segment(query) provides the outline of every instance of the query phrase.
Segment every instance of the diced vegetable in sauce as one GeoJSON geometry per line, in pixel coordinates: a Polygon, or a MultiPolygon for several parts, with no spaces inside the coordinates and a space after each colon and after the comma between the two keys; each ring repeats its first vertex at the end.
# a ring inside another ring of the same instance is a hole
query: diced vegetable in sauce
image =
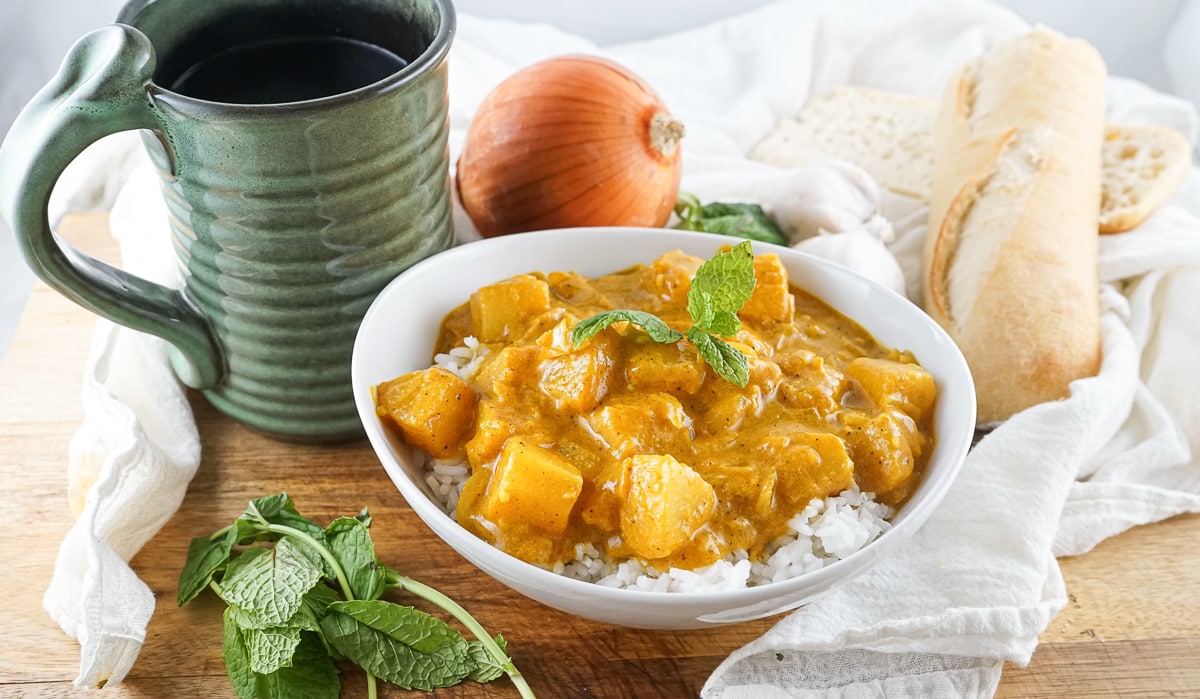
{"type": "Polygon", "coordinates": [[[472,432],[477,393],[457,376],[442,369],[431,369],[426,371],[412,373],[380,385],[377,391],[377,411],[382,417],[389,418],[400,430],[405,440],[439,458],[449,457],[463,452],[463,439],[472,432]]]}

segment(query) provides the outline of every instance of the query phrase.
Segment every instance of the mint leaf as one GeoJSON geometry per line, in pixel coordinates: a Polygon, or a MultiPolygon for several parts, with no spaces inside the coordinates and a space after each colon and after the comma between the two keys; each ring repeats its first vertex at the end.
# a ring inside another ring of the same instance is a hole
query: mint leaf
{"type": "Polygon", "coordinates": [[[319,542],[323,540],[324,528],[312,520],[298,513],[291,498],[285,492],[256,499],[250,502],[245,512],[239,517],[239,521],[252,523],[258,525],[262,523],[274,524],[291,527],[310,535],[319,542]]]}
{"type": "Polygon", "coordinates": [[[742,326],[735,315],[750,297],[755,287],[752,245],[748,241],[740,243],[727,251],[719,253],[698,268],[692,280],[689,292],[687,309],[695,325],[706,331],[723,336],[735,335],[742,326]]]}
{"type": "Polygon", "coordinates": [[[343,517],[333,521],[325,531],[325,538],[328,549],[338,561],[346,576],[354,597],[359,600],[376,600],[382,595],[385,585],[385,574],[376,557],[369,531],[362,521],[355,518],[343,517]]]}
{"type": "Polygon", "coordinates": [[[325,585],[317,585],[306,594],[302,600],[301,608],[289,623],[311,631],[320,631],[319,623],[328,613],[328,608],[331,603],[342,601],[337,592],[325,585]],[[313,621],[296,621],[302,617],[313,621]]]}
{"type": "MultiPolygon", "coordinates": [[[[469,679],[482,683],[491,682],[505,673],[507,666],[497,663],[480,640],[470,640],[468,644],[468,654],[476,664],[476,668],[468,675],[469,679]]],[[[507,644],[502,635],[497,634],[494,639],[501,650],[507,653],[507,644]]]]}
{"type": "Polygon", "coordinates": [[[276,699],[280,697],[291,699],[337,699],[340,693],[340,683],[337,670],[319,642],[311,634],[303,633],[291,659],[291,665],[265,674],[255,672],[251,667],[250,651],[243,636],[244,632],[231,618],[228,608],[225,613],[224,640],[222,654],[232,686],[239,699],[276,699]]]}
{"type": "Polygon", "coordinates": [[[214,541],[209,537],[200,537],[192,539],[189,545],[186,561],[180,574],[177,595],[177,606],[183,606],[193,599],[208,586],[216,573],[226,568],[233,547],[238,535],[237,528],[231,528],[228,533],[214,541]]]}
{"type": "Polygon", "coordinates": [[[693,196],[681,194],[675,208],[675,213],[681,218],[680,229],[714,233],[781,245],[788,245],[789,239],[766,214],[760,205],[748,203],[728,203],[716,202],[701,206],[699,200],[693,196]]]}
{"type": "Polygon", "coordinates": [[[327,653],[336,660],[342,657],[328,642],[320,623],[328,614],[328,608],[330,604],[342,600],[337,592],[323,584],[319,584],[307,593],[303,599],[300,610],[292,617],[289,624],[302,630],[314,632],[319,638],[327,653]]]}
{"type": "Polygon", "coordinates": [[[593,337],[606,327],[618,322],[629,322],[641,328],[656,342],[665,343],[675,342],[683,338],[682,334],[672,329],[658,317],[650,313],[631,310],[613,310],[599,313],[577,323],[572,331],[572,340],[574,347],[578,347],[587,340],[593,337]]]}
{"type": "Polygon", "coordinates": [[[326,638],[340,653],[373,674],[406,689],[430,690],[455,684],[469,675],[475,668],[475,663],[468,654],[468,644],[460,633],[442,621],[420,611],[381,600],[336,602],[329,606],[329,615],[321,622],[326,638]]]}
{"type": "MultiPolygon", "coordinates": [[[[238,543],[257,541],[274,541],[279,539],[282,534],[265,530],[268,525],[286,526],[308,535],[320,544],[324,545],[324,528],[312,520],[302,515],[297,511],[291,498],[285,492],[251,500],[246,510],[235,522],[235,526],[244,531],[251,530],[252,536],[241,536],[238,543]]],[[[314,550],[311,557],[316,562],[326,578],[333,580],[336,576],[334,569],[314,550]]]]}
{"type": "Polygon", "coordinates": [[[716,314],[713,298],[711,293],[692,286],[689,291],[687,309],[694,325],[706,328],[714,321],[716,314]]]}
{"type": "Polygon", "coordinates": [[[226,609],[226,613],[239,627],[244,630],[250,629],[261,630],[269,628],[274,628],[274,625],[266,622],[254,612],[248,611],[238,606],[230,604],[226,609]]]}
{"type": "Polygon", "coordinates": [[[696,324],[699,327],[703,328],[716,335],[722,337],[729,337],[737,334],[741,329],[741,323],[735,312],[721,311],[714,311],[711,318],[704,325],[696,324]]]}
{"type": "Polygon", "coordinates": [[[242,631],[242,639],[248,653],[248,658],[251,670],[260,674],[268,674],[284,667],[290,667],[293,662],[293,656],[300,642],[301,631],[297,628],[283,626],[264,629],[246,629],[242,631]]]}
{"type": "MultiPolygon", "coordinates": [[[[323,584],[318,584],[303,597],[299,610],[287,621],[285,627],[312,632],[321,637],[321,642],[325,643],[320,622],[327,614],[329,604],[342,600],[335,591],[323,584]]],[[[279,628],[266,623],[256,613],[245,610],[235,605],[227,606],[227,616],[244,631],[254,630],[263,631],[279,628]]],[[[332,650],[326,645],[326,651],[332,650]]]]}
{"type": "Polygon", "coordinates": [[[748,362],[744,354],[721,339],[705,332],[697,327],[693,327],[688,330],[687,337],[697,348],[701,356],[712,368],[721,377],[740,387],[745,387],[748,382],[748,362]]]}
{"type": "Polygon", "coordinates": [[[227,602],[255,615],[267,626],[282,626],[296,613],[305,594],[321,580],[322,572],[299,549],[290,537],[284,537],[277,542],[273,549],[258,547],[248,549],[230,562],[222,582],[222,596],[227,602]]]}
{"type": "Polygon", "coordinates": [[[268,496],[264,496],[250,501],[243,517],[261,518],[268,521],[284,510],[296,512],[293,500],[285,492],[268,496]]]}
{"type": "MultiPolygon", "coordinates": [[[[318,584],[305,594],[295,614],[286,621],[286,626],[319,633],[321,632],[319,623],[327,613],[328,605],[341,599],[337,592],[323,584],[318,584]]],[[[262,630],[273,628],[274,625],[266,622],[256,613],[231,604],[228,608],[235,621],[241,628],[262,630]]]]}

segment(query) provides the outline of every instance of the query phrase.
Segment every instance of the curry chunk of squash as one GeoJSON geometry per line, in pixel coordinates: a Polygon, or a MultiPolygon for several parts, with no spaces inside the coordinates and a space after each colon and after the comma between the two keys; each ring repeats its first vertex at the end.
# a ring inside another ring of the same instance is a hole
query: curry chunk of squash
{"type": "Polygon", "coordinates": [[[662,558],[673,553],[690,540],[695,532],[710,520],[715,510],[717,501],[713,487],[688,466],[679,462],[669,454],[657,455],[636,455],[629,458],[629,488],[620,510],[620,526],[622,539],[627,546],[639,555],[649,559],[662,558]]]}
{"type": "Polygon", "coordinates": [[[489,463],[498,456],[502,447],[507,440],[519,433],[528,435],[531,426],[528,420],[514,420],[514,409],[498,402],[485,400],[480,402],[477,412],[476,427],[474,433],[465,445],[468,462],[473,469],[489,463]]]}
{"type": "Polygon", "coordinates": [[[453,373],[440,368],[432,368],[409,373],[381,384],[377,388],[377,415],[393,421],[406,443],[420,448],[438,458],[446,458],[462,452],[464,442],[470,435],[477,399],[475,391],[453,373]]]}
{"type": "Polygon", "coordinates": [[[814,498],[821,498],[843,491],[854,484],[854,466],[843,440],[834,434],[819,432],[800,432],[793,435],[775,436],[768,440],[768,445],[776,464],[775,501],[790,511],[796,511],[814,498]]]}
{"type": "Polygon", "coordinates": [[[520,437],[513,437],[504,444],[483,498],[482,509],[484,516],[502,530],[517,526],[529,526],[551,534],[559,534],[566,530],[572,509],[581,492],[583,479],[578,469],[563,457],[552,451],[520,437]]]}
{"type": "Polygon", "coordinates": [[[799,411],[810,411],[814,417],[822,420],[840,408],[840,398],[844,391],[844,375],[821,356],[807,350],[800,350],[788,354],[780,358],[780,365],[786,377],[779,386],[778,398],[781,402],[799,411]]]}
{"type": "Polygon", "coordinates": [[[581,516],[585,523],[609,533],[618,531],[620,524],[620,509],[627,497],[632,483],[632,472],[635,461],[631,458],[626,458],[619,461],[608,462],[585,488],[581,516]]]}
{"type": "Polygon", "coordinates": [[[765,325],[792,322],[795,311],[795,300],[791,293],[787,271],[776,254],[762,254],[754,258],[755,289],[738,314],[742,320],[752,325],[765,325]]]}
{"type": "Polygon", "coordinates": [[[548,284],[543,280],[531,275],[518,275],[509,279],[480,288],[470,296],[470,308],[474,335],[482,342],[497,342],[519,333],[524,323],[550,309],[550,297],[548,284]]]}
{"type": "Polygon", "coordinates": [[[685,397],[698,391],[705,378],[706,369],[694,345],[688,342],[660,343],[647,340],[638,341],[627,354],[624,361],[625,378],[629,387],[637,392],[663,392],[679,397],[685,397]]]}
{"type": "Polygon", "coordinates": [[[643,270],[642,286],[655,300],[659,306],[673,306],[682,307],[686,306],[692,278],[703,262],[700,258],[684,253],[679,250],[673,250],[660,256],[643,270]]]}
{"type": "Polygon", "coordinates": [[[936,388],[932,375],[921,366],[882,359],[860,357],[852,360],[845,369],[845,375],[855,381],[865,396],[881,409],[895,407],[919,422],[933,406],[936,396],[936,388]]]}
{"type": "Polygon", "coordinates": [[[561,437],[538,411],[530,410],[524,402],[514,401],[507,403],[485,399],[480,401],[476,411],[476,426],[474,432],[464,446],[468,462],[472,468],[488,465],[498,457],[504,444],[510,437],[521,436],[533,443],[544,444],[559,441],[561,437]]]}
{"type": "Polygon", "coordinates": [[[721,392],[710,403],[698,421],[704,433],[709,435],[732,434],[738,430],[747,417],[757,415],[763,410],[765,397],[760,389],[752,385],[748,385],[748,390],[741,391],[735,390],[721,392]]]}
{"type": "Polygon", "coordinates": [[[912,475],[916,456],[920,455],[925,445],[925,438],[921,435],[912,419],[904,413],[897,410],[887,409],[873,416],[852,410],[842,417],[845,427],[845,440],[854,463],[855,480],[862,491],[874,493],[882,497],[904,485],[912,475]]]}
{"type": "Polygon", "coordinates": [[[712,486],[722,504],[755,502],[765,490],[771,489],[775,478],[772,466],[765,459],[757,458],[748,446],[738,445],[732,448],[718,452],[710,457],[699,457],[693,468],[712,486]]]}
{"type": "Polygon", "coordinates": [[[556,410],[580,415],[590,411],[606,396],[615,377],[617,368],[614,359],[616,355],[616,337],[608,332],[601,332],[578,349],[559,354],[555,352],[541,360],[538,365],[540,391],[551,399],[556,410]]]}
{"type": "Polygon", "coordinates": [[[473,379],[475,384],[483,394],[500,402],[507,402],[519,399],[523,392],[526,379],[532,373],[539,354],[537,347],[523,345],[507,346],[485,357],[473,379]]]}
{"type": "Polygon", "coordinates": [[[672,452],[687,444],[694,436],[692,421],[679,400],[667,393],[654,393],[642,396],[620,396],[604,404],[589,415],[587,421],[592,431],[607,444],[609,454],[616,459],[622,459],[636,454],[672,452]]]}
{"type": "Polygon", "coordinates": [[[552,272],[547,275],[547,280],[551,292],[555,297],[573,305],[583,305],[587,304],[604,306],[608,306],[608,301],[595,287],[592,280],[572,271],[573,272],[552,272]]]}

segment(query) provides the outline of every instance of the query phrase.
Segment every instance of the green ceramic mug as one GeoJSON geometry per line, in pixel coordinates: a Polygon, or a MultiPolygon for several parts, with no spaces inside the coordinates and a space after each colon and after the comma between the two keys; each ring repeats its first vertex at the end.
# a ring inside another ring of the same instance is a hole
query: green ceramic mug
{"type": "Polygon", "coordinates": [[[219,410],[262,432],[292,441],[335,442],[361,433],[350,386],[351,347],[362,315],[381,288],[406,267],[453,244],[447,141],[446,57],[456,22],[450,0],[132,0],[113,24],[88,34],[73,47],[58,74],[20,114],[0,149],[0,213],[14,230],[29,265],[46,283],[85,307],[115,322],[165,338],[172,346],[171,361],[182,382],[201,390],[219,410]],[[184,284],[179,290],[157,285],[100,262],[57,240],[50,230],[46,209],[50,193],[63,168],[90,143],[112,132],[140,129],[146,148],[160,173],[184,284]]]}

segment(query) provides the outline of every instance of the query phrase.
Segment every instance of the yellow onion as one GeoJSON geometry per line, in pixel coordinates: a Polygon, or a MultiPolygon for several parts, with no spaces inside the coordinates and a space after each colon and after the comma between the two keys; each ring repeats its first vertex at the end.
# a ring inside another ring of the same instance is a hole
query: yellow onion
{"type": "Polygon", "coordinates": [[[571,55],[544,60],[512,75],[487,96],[473,117],[457,168],[457,182],[462,204],[481,235],[488,237],[541,229],[581,226],[664,226],[675,205],[681,170],[679,142],[684,126],[670,116],[661,100],[647,84],[620,64],[593,56],[571,55]]]}

